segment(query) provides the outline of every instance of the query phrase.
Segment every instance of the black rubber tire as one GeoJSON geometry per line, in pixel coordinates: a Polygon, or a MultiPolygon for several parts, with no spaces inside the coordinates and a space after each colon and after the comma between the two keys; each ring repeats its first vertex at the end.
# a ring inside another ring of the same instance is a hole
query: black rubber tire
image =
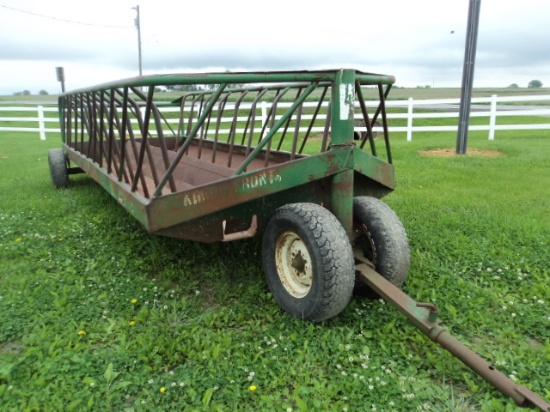
{"type": "Polygon", "coordinates": [[[355,272],[353,255],[348,236],[340,223],[332,213],[319,205],[311,203],[296,203],[280,207],[271,218],[264,232],[262,246],[262,259],[264,272],[269,289],[280,307],[297,318],[314,322],[319,322],[335,316],[345,308],[351,299],[355,282],[355,272]]]}
{"type": "Polygon", "coordinates": [[[65,154],[62,149],[50,149],[48,152],[48,159],[50,172],[53,185],[57,188],[65,188],[69,185],[68,170],[68,165],[67,158],[65,154]]]}
{"type": "MultiPolygon", "coordinates": [[[[397,287],[401,287],[407,278],[410,266],[410,250],[406,232],[399,218],[391,208],[379,199],[365,196],[355,198],[353,204],[354,226],[354,237],[353,241],[354,249],[359,249],[367,259],[373,263],[375,270],[397,287]]],[[[355,289],[356,294],[372,297],[378,296],[372,290],[360,282],[355,289]]]]}

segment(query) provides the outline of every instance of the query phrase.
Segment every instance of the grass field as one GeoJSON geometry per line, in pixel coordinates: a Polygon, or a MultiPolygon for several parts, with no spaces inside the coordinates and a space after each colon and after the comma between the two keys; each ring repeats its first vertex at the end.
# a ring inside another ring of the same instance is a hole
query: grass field
{"type": "MultiPolygon", "coordinates": [[[[402,316],[381,301],[355,298],[340,316],[320,324],[304,323],[281,313],[266,286],[260,266],[258,239],[233,243],[205,245],[151,236],[97,184],[85,176],[74,176],[71,188],[57,191],[51,185],[47,163],[47,149],[60,146],[55,136],[41,142],[36,134],[0,134],[0,403],[5,411],[115,410],[120,411],[413,411],[512,411],[521,409],[411,327],[402,316]]],[[[550,172],[548,132],[499,132],[497,140],[488,142],[486,133],[470,133],[469,148],[499,151],[499,156],[424,157],[418,151],[455,147],[455,133],[416,134],[412,143],[395,134],[393,144],[399,188],[385,199],[402,219],[410,239],[413,265],[404,290],[417,300],[436,303],[449,330],[515,380],[550,400],[550,287],[550,172]]]]}

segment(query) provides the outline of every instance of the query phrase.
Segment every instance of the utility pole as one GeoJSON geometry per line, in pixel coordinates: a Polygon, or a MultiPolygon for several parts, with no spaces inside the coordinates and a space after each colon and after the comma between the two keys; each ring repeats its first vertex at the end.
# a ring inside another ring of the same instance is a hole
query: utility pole
{"type": "Polygon", "coordinates": [[[132,8],[136,10],[137,15],[135,19],[135,25],[137,29],[138,39],[138,48],[139,68],[139,75],[142,76],[142,47],[141,38],[140,17],[140,12],[139,5],[136,5],[138,6],[132,8]]]}
{"type": "Polygon", "coordinates": [[[481,0],[470,0],[466,39],[464,63],[459,114],[459,119],[456,152],[458,154],[466,154],[467,146],[467,141],[469,122],[474,75],[474,70],[479,22],[480,6],[481,0]]]}

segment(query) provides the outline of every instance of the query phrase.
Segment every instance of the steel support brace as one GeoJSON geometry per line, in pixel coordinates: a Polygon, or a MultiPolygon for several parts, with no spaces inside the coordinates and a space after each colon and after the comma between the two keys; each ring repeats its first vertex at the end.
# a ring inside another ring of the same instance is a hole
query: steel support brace
{"type": "Polygon", "coordinates": [[[356,252],[356,260],[360,262],[355,266],[362,281],[407,317],[409,321],[425,335],[451,353],[505,395],[511,398],[520,406],[534,406],[545,412],[550,411],[550,404],[527,388],[517,384],[491,365],[484,359],[455,338],[444,328],[440,326],[441,320],[438,316],[438,311],[434,304],[417,302],[376,272],[368,263],[364,263],[364,259],[356,252]]]}

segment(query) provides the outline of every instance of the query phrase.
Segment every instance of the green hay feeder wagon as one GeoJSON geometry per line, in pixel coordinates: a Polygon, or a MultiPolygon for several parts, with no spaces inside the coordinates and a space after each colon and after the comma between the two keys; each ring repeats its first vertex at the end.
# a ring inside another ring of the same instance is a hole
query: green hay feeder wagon
{"type": "Polygon", "coordinates": [[[268,286],[279,305],[287,312],[301,319],[318,322],[335,316],[345,308],[355,290],[373,291],[394,305],[426,335],[443,346],[520,405],[533,405],[550,412],[550,405],[526,388],[515,384],[442,329],[435,306],[416,302],[400,290],[409,270],[409,248],[406,233],[396,214],[379,199],[395,188],[385,102],[394,80],[392,76],[365,73],[353,70],[196,74],[166,75],[140,77],[67,93],[59,98],[59,110],[62,129],[62,148],[49,151],[50,172],[55,187],[67,187],[69,174],[86,172],[104,188],[151,233],[204,242],[229,241],[262,235],[262,263],[268,286]],[[159,87],[181,89],[180,98],[163,101],[159,87]]]}

